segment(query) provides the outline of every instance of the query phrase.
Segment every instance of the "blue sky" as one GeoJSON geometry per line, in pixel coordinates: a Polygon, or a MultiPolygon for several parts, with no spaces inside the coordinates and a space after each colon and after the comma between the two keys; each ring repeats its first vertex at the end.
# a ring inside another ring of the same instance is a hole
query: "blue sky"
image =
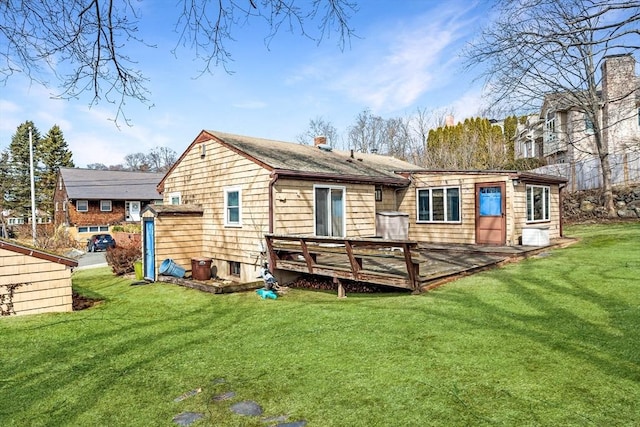
{"type": "Polygon", "coordinates": [[[336,34],[319,44],[298,35],[282,31],[266,46],[264,40],[265,28],[257,24],[234,29],[236,41],[228,44],[234,60],[228,66],[234,72],[230,75],[220,68],[212,75],[198,76],[199,65],[189,48],[181,48],[175,57],[171,52],[178,37],[172,30],[177,18],[175,6],[146,0],[141,3],[141,36],[149,43],[158,44],[155,49],[138,46],[127,46],[149,80],[151,108],[130,99],[124,109],[132,125],[114,126],[115,106],[105,102],[89,107],[90,97],[70,101],[53,99],[57,87],[46,88],[30,83],[24,76],[14,75],[0,91],[0,150],[8,147],[17,125],[31,119],[43,136],[55,123],[61,128],[78,168],[91,163],[122,164],[124,155],[139,152],[147,153],[154,147],[170,147],[180,155],[202,129],[206,129],[293,142],[308,129],[309,120],[320,117],[334,125],[342,135],[360,112],[367,108],[385,118],[411,115],[417,108],[431,110],[446,108],[454,112],[456,120],[476,116],[481,105],[481,82],[474,82],[475,76],[464,72],[458,55],[461,47],[476,34],[490,16],[488,2],[417,0],[359,0],[359,13],[353,16],[351,23],[357,35],[343,51],[338,48],[336,34]]]}

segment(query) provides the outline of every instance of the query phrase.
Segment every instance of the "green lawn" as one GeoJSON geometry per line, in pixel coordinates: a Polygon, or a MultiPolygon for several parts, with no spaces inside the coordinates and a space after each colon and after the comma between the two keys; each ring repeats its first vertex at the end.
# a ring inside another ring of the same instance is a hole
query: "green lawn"
{"type": "Polygon", "coordinates": [[[226,295],[213,295],[168,284],[129,286],[132,281],[113,277],[107,268],[74,272],[74,287],[82,293],[105,299],[101,305],[81,312],[0,318],[0,426],[171,426],[173,417],[188,410],[205,414],[194,426],[266,426],[261,417],[238,416],[228,409],[233,403],[252,399],[264,408],[263,417],[286,415],[289,422],[306,419],[308,426],[613,426],[640,426],[640,223],[569,227],[567,235],[581,237],[581,242],[567,248],[550,251],[538,257],[456,281],[422,295],[396,294],[349,294],[347,299],[337,299],[335,293],[295,290],[276,300],[261,300],[252,292],[226,295]],[[198,387],[202,392],[177,403],[173,399],[198,387]],[[213,397],[230,390],[237,394],[232,400],[216,401],[213,397]]]}

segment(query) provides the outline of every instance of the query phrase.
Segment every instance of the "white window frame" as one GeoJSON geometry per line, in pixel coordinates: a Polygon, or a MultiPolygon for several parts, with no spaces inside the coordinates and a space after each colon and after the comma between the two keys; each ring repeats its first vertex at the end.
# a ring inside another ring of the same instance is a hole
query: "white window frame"
{"type": "Polygon", "coordinates": [[[551,217],[551,195],[550,186],[528,184],[526,187],[526,207],[527,223],[532,223],[549,222],[551,217]],[[543,196],[541,200],[542,205],[540,210],[542,214],[542,218],[535,218],[535,215],[538,210],[535,207],[535,189],[541,189],[543,196]]]}
{"type": "Polygon", "coordinates": [[[242,188],[239,186],[235,186],[231,187],[224,187],[224,227],[242,227],[242,188]],[[238,192],[238,206],[228,206],[228,194],[238,192]],[[238,209],[238,221],[231,221],[229,213],[230,209],[238,209]]]}
{"type": "Polygon", "coordinates": [[[551,142],[556,141],[557,137],[556,132],[556,124],[557,126],[556,119],[557,115],[556,111],[548,110],[545,116],[545,142],[551,142]]]}
{"type": "Polygon", "coordinates": [[[441,186],[437,187],[416,188],[416,223],[451,223],[458,224],[462,222],[462,192],[460,186],[441,186]],[[434,220],[433,201],[433,192],[437,190],[443,190],[443,212],[444,220],[434,220]],[[449,219],[449,210],[447,201],[448,199],[448,191],[455,189],[458,191],[458,205],[457,209],[458,215],[458,219],[449,219]],[[420,219],[420,192],[428,192],[429,198],[429,202],[428,219],[420,219]]]}
{"type": "Polygon", "coordinates": [[[179,192],[173,192],[168,194],[168,204],[173,205],[180,205],[181,203],[181,193],[179,192]],[[177,203],[174,203],[175,200],[177,200],[177,203]]]}
{"type": "Polygon", "coordinates": [[[100,211],[103,212],[111,212],[112,210],[112,201],[110,200],[100,200],[100,211]],[[106,209],[104,208],[108,206],[108,208],[106,209]]]}
{"type": "Polygon", "coordinates": [[[313,190],[313,196],[314,198],[313,203],[314,213],[313,211],[314,231],[314,235],[324,237],[346,237],[346,226],[347,200],[346,202],[347,196],[346,187],[344,186],[318,185],[314,185],[313,190]],[[329,235],[318,235],[316,213],[317,208],[316,191],[318,189],[327,189],[331,194],[331,190],[340,190],[342,193],[342,222],[341,226],[342,234],[339,236],[332,236],[331,232],[333,229],[332,220],[332,216],[330,213],[328,216],[328,230],[331,230],[329,235]]]}
{"type": "Polygon", "coordinates": [[[83,200],[76,200],[76,208],[77,212],[88,212],[89,208],[89,204],[88,200],[81,199],[83,200]],[[81,204],[85,205],[84,209],[81,209],[81,204]]]}

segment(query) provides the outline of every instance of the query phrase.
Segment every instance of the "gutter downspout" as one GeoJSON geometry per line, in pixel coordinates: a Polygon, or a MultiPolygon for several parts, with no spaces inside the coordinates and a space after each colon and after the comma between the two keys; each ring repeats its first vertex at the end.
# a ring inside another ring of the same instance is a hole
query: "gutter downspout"
{"type": "MultiPolygon", "coordinates": [[[[272,177],[269,183],[268,190],[268,233],[273,235],[274,231],[274,195],[273,197],[274,186],[277,181],[279,177],[278,172],[272,172],[272,177]]],[[[270,251],[266,254],[268,263],[271,269],[274,269],[275,259],[272,259],[272,255],[270,251]]]]}
{"type": "Polygon", "coordinates": [[[565,190],[567,184],[561,184],[557,187],[559,187],[559,216],[560,238],[564,237],[563,229],[564,223],[564,210],[563,206],[564,192],[563,190],[565,190]]]}
{"type": "Polygon", "coordinates": [[[273,235],[274,231],[274,204],[273,189],[276,182],[279,178],[278,172],[272,172],[272,177],[269,183],[268,190],[269,191],[268,198],[269,207],[268,210],[268,232],[273,235]]]}

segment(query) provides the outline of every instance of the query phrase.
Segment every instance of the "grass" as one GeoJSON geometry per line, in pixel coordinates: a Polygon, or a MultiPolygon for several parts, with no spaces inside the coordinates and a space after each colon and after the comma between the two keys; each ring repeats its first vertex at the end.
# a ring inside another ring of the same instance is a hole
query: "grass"
{"type": "Polygon", "coordinates": [[[265,426],[261,418],[236,415],[229,410],[231,404],[244,400],[258,401],[267,416],[287,415],[289,421],[306,420],[309,426],[503,426],[526,425],[571,426],[640,426],[640,223],[571,227],[566,234],[580,237],[582,242],[541,256],[465,278],[419,296],[404,294],[351,294],[341,301],[332,293],[296,290],[277,300],[260,300],[253,292],[215,296],[167,284],[130,286],[131,280],[113,277],[107,268],[74,272],[74,288],[81,293],[104,299],[102,304],[81,312],[5,318],[0,319],[0,426],[171,426],[173,417],[184,411],[201,412],[205,417],[192,426],[265,426]],[[219,402],[211,398],[229,390],[236,393],[235,399],[219,402]],[[177,403],[173,399],[200,386],[202,392],[177,403]]]}

